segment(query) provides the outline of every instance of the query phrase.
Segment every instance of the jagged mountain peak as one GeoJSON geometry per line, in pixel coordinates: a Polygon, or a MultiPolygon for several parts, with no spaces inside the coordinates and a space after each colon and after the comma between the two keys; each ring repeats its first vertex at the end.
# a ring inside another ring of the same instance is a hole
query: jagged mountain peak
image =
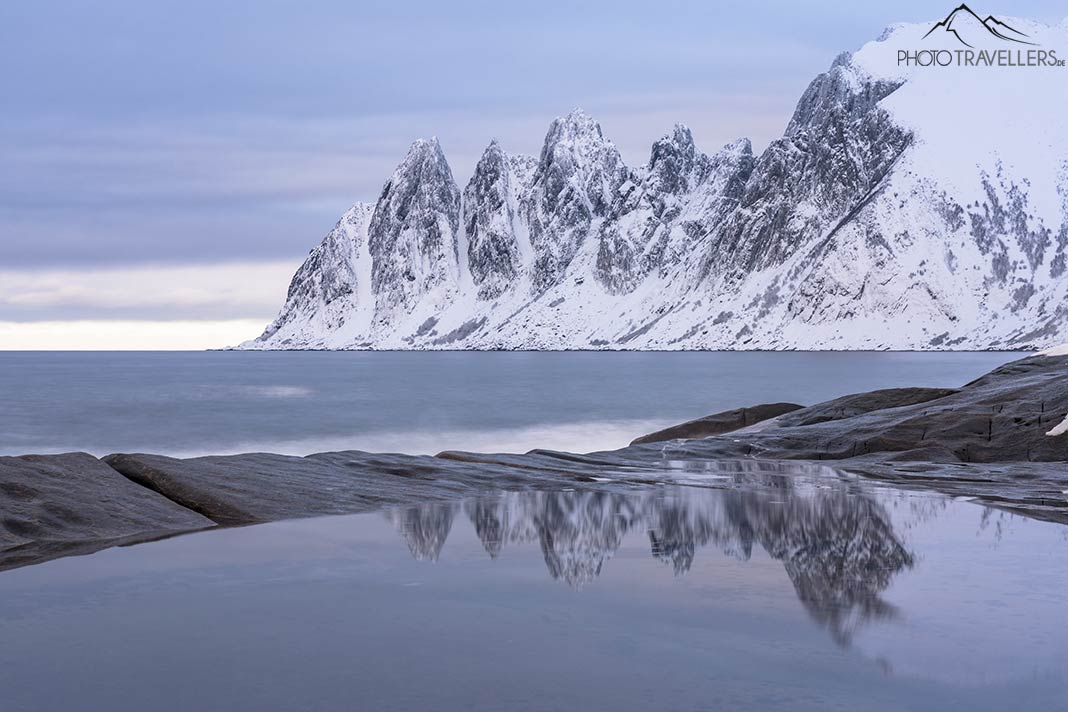
{"type": "Polygon", "coordinates": [[[447,198],[457,190],[451,168],[436,136],[429,139],[417,139],[411,144],[407,153],[395,170],[391,178],[385,185],[376,210],[376,218],[380,209],[386,208],[389,202],[387,198],[402,188],[408,194],[421,196],[424,201],[431,202],[437,198],[447,198]]]}
{"type": "Polygon", "coordinates": [[[432,136],[429,138],[418,138],[413,141],[412,146],[413,148],[418,147],[424,147],[433,150],[440,150],[440,142],[437,136],[432,136]]]}
{"type": "Polygon", "coordinates": [[[740,156],[753,154],[752,144],[750,139],[746,137],[742,137],[724,145],[716,155],[725,155],[740,156]]]}
{"type": "MultiPolygon", "coordinates": [[[[614,159],[619,155],[613,143],[604,136],[600,124],[581,109],[576,108],[566,115],[555,119],[551,122],[544,141],[540,159],[541,166],[547,170],[554,162],[567,161],[574,156],[586,157],[599,153],[606,153],[614,159]]],[[[620,157],[618,163],[623,164],[620,157]]]]}
{"type": "Polygon", "coordinates": [[[671,131],[663,136],[661,140],[670,138],[675,142],[679,144],[684,144],[686,143],[693,144],[693,139],[692,132],[688,126],[681,122],[676,122],[671,131]]]}
{"type": "MultiPolygon", "coordinates": [[[[368,242],[372,264],[370,270],[377,310],[387,321],[409,313],[428,295],[444,298],[455,290],[459,280],[458,243],[461,197],[450,167],[436,138],[414,141],[406,156],[385,185],[376,205],[368,230],[368,242]]],[[[387,322],[379,319],[379,327],[387,322]]]]}
{"type": "Polygon", "coordinates": [[[412,142],[407,153],[398,166],[394,173],[404,173],[428,165],[440,171],[443,167],[449,170],[451,176],[451,171],[440,143],[435,136],[428,139],[419,138],[412,142]]]}
{"type": "Polygon", "coordinates": [[[519,195],[529,187],[531,168],[521,161],[512,160],[494,138],[484,151],[464,192],[464,224],[468,243],[467,258],[472,279],[478,290],[478,298],[484,300],[494,299],[514,285],[530,248],[519,222],[519,195]]]}
{"type": "Polygon", "coordinates": [[[566,114],[553,120],[552,124],[564,126],[572,128],[578,133],[596,133],[599,137],[601,134],[601,128],[598,122],[583,109],[579,107],[575,107],[566,114]]]}
{"type": "Polygon", "coordinates": [[[571,114],[566,117],[554,119],[550,124],[543,143],[539,159],[540,166],[544,169],[550,167],[553,163],[569,156],[588,151],[592,147],[598,147],[606,143],[599,125],[591,119],[587,121],[571,121],[571,114]]]}
{"type": "Polygon", "coordinates": [[[475,173],[477,174],[479,170],[478,165],[486,161],[493,161],[504,162],[508,160],[508,157],[498,140],[494,137],[483,151],[480,157],[479,161],[476,165],[475,173]]]}
{"type": "Polygon", "coordinates": [[[692,133],[685,124],[677,123],[670,132],[665,134],[654,142],[652,147],[649,165],[653,166],[666,154],[694,156],[696,148],[692,133]]]}
{"type": "Polygon", "coordinates": [[[336,333],[348,328],[365,329],[373,304],[370,299],[370,277],[361,267],[361,254],[366,251],[367,232],[374,206],[366,203],[357,203],[342,216],[320,244],[313,248],[290,282],[285,303],[277,318],[266,328],[259,340],[272,340],[283,346],[306,347],[311,343],[302,331],[309,327],[321,334],[336,333]]]}
{"type": "MultiPolygon", "coordinates": [[[[364,223],[356,214],[353,233],[367,238],[325,240],[301,270],[282,315],[253,347],[624,349],[749,348],[1015,348],[1068,341],[1068,123],[1061,68],[940,67],[935,69],[901,65],[897,52],[921,47],[932,23],[892,26],[879,40],[840,56],[804,90],[784,134],[756,156],[748,139],[739,139],[705,154],[683,124],[653,142],[647,165],[631,170],[596,121],[579,109],[551,122],[538,158],[507,154],[495,140],[485,149],[461,197],[440,145],[431,139],[414,143],[364,223]],[[359,318],[339,317],[349,307],[359,318]]],[[[1054,50],[1068,43],[1068,23],[1054,28],[1003,17],[1001,21],[1054,50]]]]}
{"type": "Polygon", "coordinates": [[[903,81],[872,77],[856,64],[852,53],[843,53],[832,64],[828,71],[817,76],[810,84],[798,102],[785,133],[787,137],[795,136],[811,128],[824,129],[829,121],[863,119],[871,112],[876,111],[880,102],[903,85],[903,81]]]}
{"type": "MultiPolygon", "coordinates": [[[[837,55],[830,65],[829,70],[830,71],[840,67],[847,67],[850,63],[854,53],[847,51],[843,51],[837,55]]],[[[889,27],[883,32],[890,32],[889,27]]]]}
{"type": "Polygon", "coordinates": [[[546,136],[530,194],[523,198],[521,213],[528,229],[534,260],[531,284],[536,294],[558,283],[584,243],[594,220],[602,217],[613,203],[620,187],[631,178],[631,173],[614,144],[603,136],[600,125],[579,108],[553,121],[546,136]]]}
{"type": "Polygon", "coordinates": [[[672,131],[654,142],[642,187],[646,191],[654,194],[667,193],[675,194],[690,190],[702,179],[707,157],[697,150],[692,134],[688,127],[680,123],[675,125],[672,131]]]}

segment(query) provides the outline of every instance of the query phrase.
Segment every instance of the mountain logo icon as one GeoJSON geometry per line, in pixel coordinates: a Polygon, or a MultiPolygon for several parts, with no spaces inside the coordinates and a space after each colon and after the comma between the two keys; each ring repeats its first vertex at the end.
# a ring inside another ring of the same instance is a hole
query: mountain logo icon
{"type": "Polygon", "coordinates": [[[1016,29],[991,15],[983,19],[965,4],[961,4],[952,11],[942,20],[936,23],[923,37],[926,38],[940,30],[951,35],[962,44],[971,48],[977,37],[990,35],[1004,41],[1029,45],[1036,45],[1030,39],[1028,35],[1016,29]]]}

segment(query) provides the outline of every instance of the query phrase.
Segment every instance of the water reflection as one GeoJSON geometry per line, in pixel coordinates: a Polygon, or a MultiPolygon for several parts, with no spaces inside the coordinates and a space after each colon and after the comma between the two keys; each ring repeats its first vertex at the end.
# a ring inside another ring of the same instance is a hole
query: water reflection
{"type": "Polygon", "coordinates": [[[690,570],[699,549],[710,547],[739,560],[749,560],[756,545],[782,564],[806,612],[840,644],[846,647],[859,627],[872,620],[893,618],[897,611],[880,597],[896,574],[913,566],[914,556],[901,541],[883,504],[868,495],[837,488],[806,486],[792,478],[764,477],[759,488],[711,490],[683,487],[663,487],[639,492],[601,491],[516,492],[502,493],[464,503],[429,504],[393,511],[387,515],[404,537],[414,558],[437,560],[457,514],[465,512],[489,556],[495,558],[510,544],[536,543],[540,548],[550,576],[577,588],[596,579],[629,532],[645,532],[651,554],[681,576],[690,570]]]}
{"type": "Polygon", "coordinates": [[[405,509],[390,510],[387,514],[399,531],[403,532],[412,556],[418,560],[437,560],[451,530],[457,507],[454,503],[436,503],[421,505],[405,509]]]}

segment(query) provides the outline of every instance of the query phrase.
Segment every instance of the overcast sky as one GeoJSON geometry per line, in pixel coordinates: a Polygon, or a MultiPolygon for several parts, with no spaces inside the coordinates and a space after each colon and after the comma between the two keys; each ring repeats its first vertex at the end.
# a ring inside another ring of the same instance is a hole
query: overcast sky
{"type": "MultiPolygon", "coordinates": [[[[858,48],[892,22],[938,20],[956,4],[898,0],[891,3],[701,2],[582,2],[363,2],[350,0],[286,1],[3,0],[0,4],[0,336],[0,348],[125,347],[160,348],[219,346],[254,337],[280,306],[292,271],[353,201],[374,199],[413,138],[438,136],[460,182],[464,183],[484,146],[496,136],[508,151],[537,154],[550,119],[579,105],[592,114],[633,165],[645,162],[651,142],[680,120],[690,126],[700,147],[709,151],[743,135],[760,148],[780,134],[803,88],[841,51],[858,48]]],[[[1068,12],[1063,2],[1021,1],[991,7],[978,2],[974,9],[1059,23],[1068,12]]]]}

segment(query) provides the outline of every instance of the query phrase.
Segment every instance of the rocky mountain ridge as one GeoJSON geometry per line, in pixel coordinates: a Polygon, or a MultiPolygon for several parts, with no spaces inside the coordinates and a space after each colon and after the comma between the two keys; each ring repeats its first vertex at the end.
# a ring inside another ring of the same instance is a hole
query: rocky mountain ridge
{"type": "MultiPolygon", "coordinates": [[[[930,25],[899,25],[855,53],[843,53],[804,92],[783,134],[757,156],[744,138],[707,155],[697,148],[690,130],[681,123],[653,144],[647,165],[630,168],[596,121],[578,109],[551,123],[539,157],[512,156],[495,140],[487,147],[467,185],[460,189],[437,140],[416,141],[375,204],[352,208],[298,270],[279,318],[243,349],[1022,349],[1062,342],[1068,329],[1068,255],[1068,124],[1061,68],[902,67],[896,51],[938,42],[923,35],[930,25]]],[[[1068,47],[1068,29],[1012,20],[1038,44],[1068,47]]]]}

